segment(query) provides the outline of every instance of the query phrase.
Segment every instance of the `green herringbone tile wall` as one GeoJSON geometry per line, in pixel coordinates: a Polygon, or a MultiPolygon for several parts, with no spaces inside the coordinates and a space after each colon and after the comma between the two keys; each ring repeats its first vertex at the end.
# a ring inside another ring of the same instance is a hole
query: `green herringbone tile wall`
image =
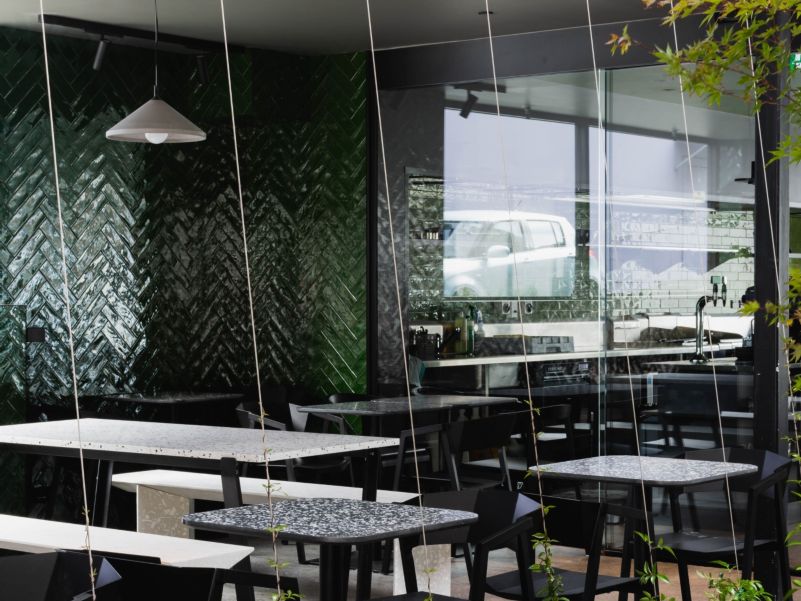
{"type": "MultiPolygon", "coordinates": [[[[255,382],[224,62],[216,56],[209,63],[210,82],[201,85],[193,56],[162,55],[162,96],[207,131],[208,140],[202,144],[151,146],[106,142],[103,131],[147,99],[151,91],[151,52],[112,46],[100,73],[91,70],[95,44],[51,36],[49,44],[74,322],[79,390],[84,396],[117,390],[184,389],[251,389],[255,382]]],[[[262,374],[264,380],[302,384],[322,395],[339,390],[362,390],[366,384],[366,84],[364,56],[304,57],[265,52],[233,55],[232,64],[262,374]]],[[[0,302],[27,306],[27,323],[46,327],[47,342],[27,348],[30,400],[58,405],[70,390],[41,41],[36,34],[0,28],[0,302]]]]}
{"type": "MultiPolygon", "coordinates": [[[[25,357],[25,307],[19,306],[0,305],[0,424],[22,423],[25,418],[24,391],[25,357]]],[[[22,507],[24,495],[23,478],[23,463],[18,455],[7,452],[0,452],[0,475],[3,479],[3,485],[0,489],[0,508],[5,511],[18,512],[22,507]]]]}

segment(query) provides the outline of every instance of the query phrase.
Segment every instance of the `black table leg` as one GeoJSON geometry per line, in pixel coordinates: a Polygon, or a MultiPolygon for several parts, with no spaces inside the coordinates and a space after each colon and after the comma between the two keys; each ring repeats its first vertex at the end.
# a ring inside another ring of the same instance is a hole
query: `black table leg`
{"type": "Polygon", "coordinates": [[[377,497],[378,480],[380,460],[380,450],[373,450],[364,455],[364,478],[362,500],[375,501],[377,497]]]}
{"type": "Polygon", "coordinates": [[[369,543],[357,546],[358,559],[357,570],[357,579],[356,600],[359,601],[370,599],[371,591],[372,571],[373,549],[373,543],[369,543]]]}
{"type": "MultiPolygon", "coordinates": [[[[252,585],[244,584],[235,584],[235,593],[237,601],[255,601],[255,593],[252,585]]],[[[252,571],[251,564],[251,559],[249,556],[244,558],[234,565],[233,569],[244,572],[249,573],[252,571]]]]}
{"type": "Polygon", "coordinates": [[[381,436],[380,420],[378,416],[366,415],[362,417],[363,431],[363,435],[370,436],[381,436]]]}
{"type": "Polygon", "coordinates": [[[320,585],[320,601],[343,601],[347,599],[350,556],[350,545],[334,544],[320,544],[320,553],[319,579],[320,585]]]}
{"type": "Polygon", "coordinates": [[[108,517],[114,462],[106,460],[99,460],[97,464],[97,471],[94,495],[94,501],[92,505],[91,520],[91,524],[106,527],[108,523],[108,517]]]}

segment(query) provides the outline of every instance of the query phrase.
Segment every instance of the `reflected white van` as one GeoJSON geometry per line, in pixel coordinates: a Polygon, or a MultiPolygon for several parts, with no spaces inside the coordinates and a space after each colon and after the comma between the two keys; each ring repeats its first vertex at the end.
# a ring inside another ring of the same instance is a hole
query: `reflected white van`
{"type": "Polygon", "coordinates": [[[575,229],[564,217],[547,214],[485,210],[445,211],[442,229],[444,258],[443,263],[444,296],[475,298],[546,297],[566,297],[572,294],[574,281],[576,248],[575,229]]]}

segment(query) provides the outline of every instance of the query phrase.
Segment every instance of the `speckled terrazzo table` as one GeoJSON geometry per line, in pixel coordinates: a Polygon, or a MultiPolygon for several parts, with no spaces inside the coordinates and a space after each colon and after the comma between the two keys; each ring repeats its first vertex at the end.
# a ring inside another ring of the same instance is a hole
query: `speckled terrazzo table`
{"type": "Polygon", "coordinates": [[[629,484],[638,484],[642,482],[645,486],[674,487],[689,486],[757,472],[757,467],[753,465],[727,462],[688,460],[684,459],[623,455],[609,455],[547,464],[540,467],[532,466],[531,471],[540,473],[542,477],[601,482],[611,482],[629,484]]]}
{"type": "MultiPolygon", "coordinates": [[[[329,403],[299,407],[297,411],[309,413],[322,413],[360,416],[365,418],[364,432],[371,435],[377,435],[380,430],[380,421],[383,417],[399,415],[408,415],[410,398],[406,396],[398,397],[381,397],[370,400],[339,403],[329,403]]],[[[414,413],[439,412],[446,413],[456,409],[480,407],[517,403],[516,399],[499,396],[442,395],[411,395],[411,408],[414,413]]]]}
{"type": "MultiPolygon", "coordinates": [[[[220,458],[231,457],[242,463],[259,463],[264,461],[264,446],[268,447],[270,460],[274,461],[324,455],[365,453],[373,456],[378,450],[398,446],[398,439],[332,434],[268,430],[263,443],[261,430],[240,428],[103,419],[80,419],[80,427],[84,458],[105,461],[108,467],[99,473],[109,482],[103,482],[98,488],[101,494],[96,501],[101,525],[105,525],[105,508],[113,462],[118,461],[174,467],[185,467],[218,469],[220,458]]],[[[0,426],[0,446],[25,453],[70,457],[78,457],[78,425],[76,420],[53,421],[0,426]]],[[[375,498],[375,475],[377,458],[373,457],[367,463],[366,490],[367,498],[375,498]]]]}
{"type": "MultiPolygon", "coordinates": [[[[346,599],[350,549],[353,544],[361,545],[362,549],[368,548],[372,542],[418,534],[423,524],[430,531],[457,527],[476,522],[476,513],[434,508],[424,508],[421,513],[419,506],[390,504],[342,499],[298,499],[274,502],[272,521],[267,505],[255,505],[191,514],[183,517],[184,523],[195,528],[226,533],[265,537],[271,536],[267,529],[272,525],[281,525],[281,530],[278,536],[282,539],[320,544],[320,579],[321,601],[339,601],[346,599]]],[[[369,595],[370,569],[362,570],[360,565],[360,590],[369,595]]]]}

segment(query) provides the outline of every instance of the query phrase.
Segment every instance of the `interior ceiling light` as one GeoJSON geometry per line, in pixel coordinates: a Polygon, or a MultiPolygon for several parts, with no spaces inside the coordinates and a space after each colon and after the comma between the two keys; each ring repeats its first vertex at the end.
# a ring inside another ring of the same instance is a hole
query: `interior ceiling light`
{"type": "Polygon", "coordinates": [[[106,138],[110,140],[156,144],[198,142],[206,139],[206,134],[192,122],[159,98],[158,87],[158,15],[157,0],[154,0],[155,27],[154,32],[154,68],[155,78],[153,98],[134,111],[106,132],[106,138]]]}
{"type": "Polygon", "coordinates": [[[101,71],[102,66],[109,42],[101,35],[98,45],[92,67],[94,71],[101,71]]]}

